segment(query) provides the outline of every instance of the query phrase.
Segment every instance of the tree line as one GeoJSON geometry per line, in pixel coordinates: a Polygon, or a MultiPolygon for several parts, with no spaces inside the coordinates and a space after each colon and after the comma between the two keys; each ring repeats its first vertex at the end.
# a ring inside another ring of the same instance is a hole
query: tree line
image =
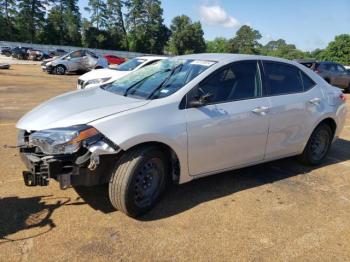
{"type": "Polygon", "coordinates": [[[0,0],[0,40],[47,44],[80,46],[84,47],[131,51],[154,54],[172,54],[177,55],[204,52],[221,52],[253,54],[258,54],[282,57],[287,59],[308,58],[315,58],[321,60],[331,60],[346,64],[350,64],[350,34],[339,35],[323,50],[317,49],[312,52],[304,52],[282,39],[271,41],[264,45],[259,42],[262,37],[260,32],[247,25],[243,25],[231,39],[219,37],[211,41],[205,41],[202,27],[200,21],[192,21],[186,14],[174,17],[169,28],[164,24],[163,13],[160,0],[88,0],[88,6],[84,8],[89,14],[88,18],[82,17],[78,4],[78,0],[0,0]]]}

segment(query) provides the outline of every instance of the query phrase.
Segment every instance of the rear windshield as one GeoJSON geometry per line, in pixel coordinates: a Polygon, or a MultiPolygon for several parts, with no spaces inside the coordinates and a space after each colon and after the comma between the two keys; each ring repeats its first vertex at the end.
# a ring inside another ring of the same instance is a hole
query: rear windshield
{"type": "Polygon", "coordinates": [[[121,95],[133,97],[141,99],[156,99],[168,96],[174,93],[207,69],[215,63],[211,61],[184,59],[176,59],[172,58],[170,59],[166,59],[133,72],[121,78],[110,84],[102,85],[101,88],[113,93],[121,95]]]}

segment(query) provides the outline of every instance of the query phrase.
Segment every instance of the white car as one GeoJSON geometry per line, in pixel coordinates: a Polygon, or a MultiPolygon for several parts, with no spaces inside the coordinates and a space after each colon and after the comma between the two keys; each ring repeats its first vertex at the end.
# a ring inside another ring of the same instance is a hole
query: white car
{"type": "Polygon", "coordinates": [[[98,86],[102,84],[110,83],[132,72],[144,67],[152,64],[159,61],[168,58],[163,56],[142,56],[135,58],[131,59],[123,63],[115,68],[110,68],[94,70],[87,73],[83,75],[78,78],[77,89],[85,89],[94,87],[98,86]]]}
{"type": "Polygon", "coordinates": [[[47,101],[22,117],[17,124],[20,154],[28,169],[23,174],[26,185],[47,185],[50,178],[59,181],[61,188],[81,185],[90,186],[109,182],[109,198],[115,208],[131,216],[137,216],[151,209],[165,190],[168,182],[183,183],[206,176],[291,156],[298,155],[302,162],[311,165],[318,165],[325,159],[333,141],[339,136],[346,118],[345,96],[340,89],[332,86],[311,70],[295,62],[271,57],[230,54],[199,54],[169,58],[136,71],[112,83],[95,88],[67,93],[47,101]]]}

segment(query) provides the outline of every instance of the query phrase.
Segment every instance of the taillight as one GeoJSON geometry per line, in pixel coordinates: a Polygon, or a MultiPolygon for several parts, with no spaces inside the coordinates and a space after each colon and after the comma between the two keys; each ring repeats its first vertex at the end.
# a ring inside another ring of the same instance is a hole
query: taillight
{"type": "Polygon", "coordinates": [[[341,93],[343,94],[340,94],[339,98],[344,102],[346,102],[346,98],[345,94],[341,93]]]}

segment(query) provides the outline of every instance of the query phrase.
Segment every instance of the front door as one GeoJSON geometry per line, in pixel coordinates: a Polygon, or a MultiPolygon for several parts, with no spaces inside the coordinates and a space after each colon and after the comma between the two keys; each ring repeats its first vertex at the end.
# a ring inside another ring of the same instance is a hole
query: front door
{"type": "Polygon", "coordinates": [[[269,107],[269,100],[263,96],[259,66],[257,61],[253,61],[236,62],[219,69],[203,81],[188,94],[188,101],[195,99],[202,94],[211,94],[212,97],[208,104],[198,108],[186,108],[188,140],[188,151],[189,171],[191,175],[199,175],[227,169],[238,166],[263,160],[267,138],[269,121],[268,111],[269,107]]]}

